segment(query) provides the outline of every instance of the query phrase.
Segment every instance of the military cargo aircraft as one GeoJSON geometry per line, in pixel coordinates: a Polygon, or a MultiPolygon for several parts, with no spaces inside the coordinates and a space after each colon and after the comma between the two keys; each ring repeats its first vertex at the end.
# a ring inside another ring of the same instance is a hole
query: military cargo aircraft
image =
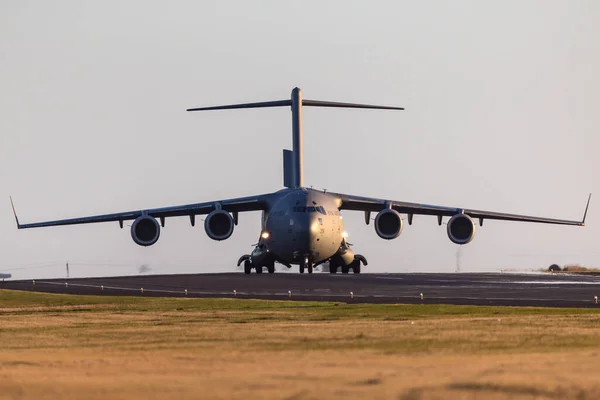
{"type": "Polygon", "coordinates": [[[328,192],[305,187],[303,179],[302,109],[306,106],[392,110],[403,110],[403,108],[372,105],[312,100],[303,100],[301,89],[293,88],[290,99],[274,101],[195,108],[186,111],[199,111],[273,107],[291,107],[293,150],[283,150],[283,167],[284,189],[272,193],[160,208],[140,210],[69,219],[21,224],[13,207],[18,229],[105,222],[119,222],[121,229],[125,220],[132,220],[131,235],[134,242],[141,246],[151,246],[157,242],[167,217],[187,217],[194,227],[197,215],[207,215],[204,221],[204,229],[209,238],[219,241],[227,239],[232,235],[240,212],[262,211],[261,230],[258,241],[253,251],[240,257],[237,266],[244,264],[244,273],[262,273],[264,268],[270,273],[275,272],[275,262],[290,267],[298,264],[300,273],[311,273],[317,265],[328,262],[330,272],[361,273],[361,265],[367,265],[366,257],[353,252],[346,238],[341,210],[363,211],[366,225],[371,222],[371,213],[375,213],[374,230],[381,239],[389,240],[397,238],[403,230],[404,218],[400,215],[405,213],[408,224],[412,224],[414,215],[425,215],[436,216],[440,226],[444,217],[450,217],[447,223],[447,235],[452,242],[459,245],[467,244],[474,238],[477,219],[481,227],[485,219],[583,226],[591,196],[588,200],[582,221],[554,219],[460,208],[430,205],[328,192]]]}

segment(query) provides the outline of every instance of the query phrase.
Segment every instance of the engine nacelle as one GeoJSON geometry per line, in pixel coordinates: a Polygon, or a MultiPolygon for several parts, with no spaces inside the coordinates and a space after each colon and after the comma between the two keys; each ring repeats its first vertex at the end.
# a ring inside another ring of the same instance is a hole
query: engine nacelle
{"type": "Polygon", "coordinates": [[[204,222],[205,230],[207,234],[211,239],[219,241],[227,239],[232,235],[234,227],[234,221],[232,216],[228,212],[221,210],[214,210],[207,216],[204,222]]]}
{"type": "Polygon", "coordinates": [[[449,238],[453,243],[461,245],[469,243],[475,237],[476,226],[472,219],[468,215],[464,214],[456,214],[448,221],[447,226],[447,233],[449,238]]]}
{"type": "Polygon", "coordinates": [[[396,211],[392,209],[384,209],[379,212],[376,217],[374,224],[377,235],[383,239],[389,240],[394,239],[398,237],[402,231],[403,227],[403,221],[400,214],[396,211]]]}
{"type": "Polygon", "coordinates": [[[155,244],[158,240],[160,236],[160,226],[156,219],[152,217],[146,215],[142,215],[136,219],[131,226],[131,234],[133,241],[137,244],[141,246],[149,246],[155,244]]]}

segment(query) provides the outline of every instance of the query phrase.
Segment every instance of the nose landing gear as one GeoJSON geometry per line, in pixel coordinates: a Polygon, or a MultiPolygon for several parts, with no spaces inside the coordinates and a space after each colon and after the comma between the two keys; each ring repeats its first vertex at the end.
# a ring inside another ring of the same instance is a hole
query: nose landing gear
{"type": "Polygon", "coordinates": [[[299,271],[302,275],[304,272],[306,268],[308,272],[310,274],[314,273],[313,272],[313,263],[306,257],[300,265],[299,267],[299,271]]]}

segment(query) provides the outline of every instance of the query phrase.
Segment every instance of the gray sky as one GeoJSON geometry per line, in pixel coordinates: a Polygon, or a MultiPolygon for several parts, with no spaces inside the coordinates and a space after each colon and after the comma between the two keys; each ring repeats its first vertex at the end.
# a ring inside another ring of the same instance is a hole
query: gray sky
{"type": "MultiPolygon", "coordinates": [[[[282,148],[291,148],[290,110],[270,109],[186,114],[186,107],[288,98],[294,85],[303,88],[305,98],[406,106],[403,112],[307,108],[304,112],[305,184],[334,191],[393,199],[579,220],[589,191],[599,194],[600,67],[600,1],[310,1],[175,1],[52,1],[0,0],[0,206],[1,269],[13,273],[14,278],[64,276],[63,262],[71,260],[71,276],[133,274],[141,263],[160,273],[234,271],[239,256],[250,251],[260,232],[259,213],[243,214],[231,240],[216,243],[206,236],[201,224],[192,229],[185,218],[169,219],[158,243],[148,249],[134,245],[128,229],[120,230],[117,223],[17,231],[7,196],[13,195],[22,222],[81,216],[243,196],[278,190],[282,185],[282,148]]],[[[585,228],[487,221],[470,244],[460,248],[461,271],[544,268],[554,262],[600,267],[600,197],[593,199],[585,228]]],[[[369,258],[368,271],[455,271],[458,246],[451,243],[434,217],[416,217],[397,240],[381,241],[359,213],[345,212],[345,224],[355,250],[369,258]]]]}

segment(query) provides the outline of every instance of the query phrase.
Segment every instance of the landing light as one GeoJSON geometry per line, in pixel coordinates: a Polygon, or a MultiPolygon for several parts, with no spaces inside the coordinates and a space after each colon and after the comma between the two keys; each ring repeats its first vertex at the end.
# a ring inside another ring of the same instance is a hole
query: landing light
{"type": "Polygon", "coordinates": [[[345,230],[343,233],[342,231],[342,236],[343,238],[347,238],[348,236],[348,234],[345,230]]]}
{"type": "Polygon", "coordinates": [[[270,235],[269,232],[263,232],[261,235],[262,238],[264,239],[268,239],[270,235]]]}

